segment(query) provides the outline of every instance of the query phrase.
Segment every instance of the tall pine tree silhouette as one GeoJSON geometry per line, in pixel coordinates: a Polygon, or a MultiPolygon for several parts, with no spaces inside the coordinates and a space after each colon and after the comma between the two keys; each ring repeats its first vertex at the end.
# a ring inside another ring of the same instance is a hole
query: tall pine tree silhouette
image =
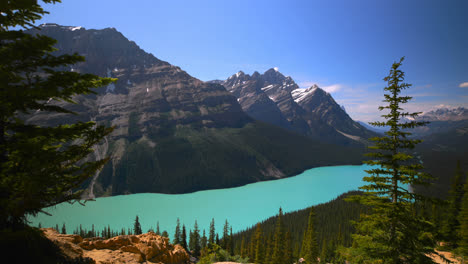
{"type": "Polygon", "coordinates": [[[140,224],[138,215],[137,215],[134,222],[134,234],[137,235],[142,234],[142,229],[141,224],[140,224]]]}
{"type": "Polygon", "coordinates": [[[400,96],[400,93],[412,85],[403,82],[406,74],[400,70],[404,57],[399,60],[392,65],[389,75],[383,79],[389,84],[383,90],[389,93],[384,94],[384,101],[387,105],[378,107],[380,111],[385,110],[389,112],[381,116],[387,121],[370,123],[375,126],[387,126],[391,128],[381,137],[370,138],[375,143],[370,148],[371,152],[367,154],[371,159],[363,162],[373,166],[366,172],[370,175],[363,178],[368,184],[359,188],[365,191],[365,195],[355,196],[353,199],[371,207],[373,212],[368,215],[362,215],[361,219],[356,226],[357,233],[353,235],[353,247],[340,251],[348,261],[358,263],[433,263],[430,254],[436,254],[434,250],[436,244],[431,233],[433,225],[413,212],[413,205],[415,201],[424,200],[422,196],[410,191],[409,185],[427,185],[431,176],[421,172],[422,164],[412,156],[412,150],[421,140],[407,138],[411,134],[408,129],[423,126],[427,122],[405,121],[401,119],[408,117],[414,120],[420,113],[414,113],[404,112],[402,106],[413,98],[409,96],[400,96]]]}

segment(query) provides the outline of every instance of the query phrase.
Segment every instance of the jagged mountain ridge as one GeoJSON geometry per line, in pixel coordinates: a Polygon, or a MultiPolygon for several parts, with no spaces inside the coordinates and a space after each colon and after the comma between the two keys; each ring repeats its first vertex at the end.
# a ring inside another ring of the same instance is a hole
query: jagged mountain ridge
{"type": "Polygon", "coordinates": [[[425,121],[457,121],[468,120],[468,109],[467,109],[463,107],[451,108],[444,107],[434,110],[424,113],[418,117],[418,120],[425,121]]]}
{"type": "Polygon", "coordinates": [[[351,119],[342,107],[338,105],[331,95],[316,85],[306,89],[301,89],[290,76],[285,76],[276,68],[272,68],[261,74],[255,71],[251,76],[240,71],[221,83],[218,79],[215,83],[220,83],[237,98],[243,110],[253,118],[293,131],[312,138],[342,145],[358,144],[365,143],[368,138],[377,135],[351,119]]]}
{"type": "Polygon", "coordinates": [[[219,84],[202,82],[176,67],[145,52],[115,29],[89,30],[79,27],[69,27],[52,24],[41,25],[41,30],[30,32],[43,34],[57,39],[57,54],[76,52],[85,56],[88,61],[74,65],[67,70],[119,78],[116,83],[100,90],[98,95],[80,96],[75,99],[79,104],[68,107],[79,114],[75,119],[61,114],[36,113],[27,122],[45,125],[51,125],[69,122],[94,120],[98,123],[116,127],[113,133],[105,139],[103,143],[95,149],[94,157],[112,157],[101,172],[86,184],[91,196],[113,195],[144,192],[183,193],[207,189],[232,187],[263,180],[268,180],[291,176],[311,167],[344,164],[359,164],[361,150],[341,147],[311,140],[271,125],[257,122],[245,114],[234,96],[219,84]]]}

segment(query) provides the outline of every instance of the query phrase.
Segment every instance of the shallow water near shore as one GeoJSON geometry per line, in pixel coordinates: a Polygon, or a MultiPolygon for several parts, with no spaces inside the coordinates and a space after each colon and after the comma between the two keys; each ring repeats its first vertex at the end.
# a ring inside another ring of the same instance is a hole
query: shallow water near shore
{"type": "Polygon", "coordinates": [[[180,218],[180,223],[186,225],[187,231],[193,228],[196,219],[200,230],[206,229],[207,236],[210,222],[214,217],[217,232],[222,234],[222,227],[227,219],[234,232],[247,228],[278,213],[280,206],[286,213],[329,201],[350,190],[356,190],[363,185],[362,178],[367,174],[363,171],[370,168],[366,165],[360,166],[337,166],[313,168],[293,177],[272,181],[260,182],[234,188],[202,191],[186,194],[159,194],[147,193],[98,198],[94,201],[87,202],[86,205],[64,203],[52,208],[46,209],[52,216],[40,213],[37,217],[29,219],[33,226],[52,227],[58,225],[60,229],[65,222],[68,233],[72,233],[81,223],[83,229],[91,230],[93,224],[96,231],[100,231],[109,225],[114,231],[132,228],[137,214],[144,232],[151,228],[155,229],[159,220],[160,231],[166,230],[172,236],[175,229],[177,218],[180,218]]]}

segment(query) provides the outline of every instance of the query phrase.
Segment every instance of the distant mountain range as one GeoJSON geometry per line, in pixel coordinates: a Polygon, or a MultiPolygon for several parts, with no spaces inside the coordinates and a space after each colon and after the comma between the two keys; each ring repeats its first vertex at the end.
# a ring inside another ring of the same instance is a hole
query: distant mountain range
{"type": "Polygon", "coordinates": [[[97,30],[63,26],[55,24],[43,24],[40,31],[32,30],[31,34],[39,33],[58,39],[56,55],[76,52],[86,57],[86,62],[75,65],[66,70],[118,78],[117,82],[99,90],[97,95],[79,96],[75,99],[79,104],[66,106],[80,115],[73,116],[40,112],[30,117],[28,122],[43,125],[55,125],[69,122],[94,120],[100,124],[115,126],[115,130],[95,149],[94,157],[111,156],[110,160],[99,174],[85,184],[89,197],[147,192],[174,193],[184,193],[200,190],[232,187],[258,181],[276,179],[291,176],[313,167],[330,165],[357,164],[361,163],[363,148],[359,143],[371,133],[351,119],[336,103],[331,96],[316,86],[305,90],[299,89],[293,80],[272,69],[261,75],[250,76],[240,73],[223,82],[203,82],[189,75],[178,67],[161,60],[144,51],[113,28],[97,30]]]}
{"type": "Polygon", "coordinates": [[[444,107],[442,108],[438,108],[438,109],[423,113],[421,116],[419,116],[418,120],[427,121],[457,121],[468,120],[468,109],[464,108],[465,107],[451,108],[444,107]]]}
{"type": "MultiPolygon", "coordinates": [[[[409,130],[415,137],[423,137],[431,134],[443,132],[462,126],[467,123],[468,117],[468,109],[461,107],[456,108],[440,108],[423,113],[415,119],[405,119],[408,121],[414,121],[412,120],[430,122],[424,126],[409,130]]],[[[368,129],[381,134],[386,131],[388,131],[389,127],[376,127],[372,126],[366,122],[358,121],[360,124],[368,129]]]]}
{"type": "Polygon", "coordinates": [[[279,72],[277,68],[272,68],[261,74],[255,71],[251,76],[240,71],[223,81],[217,80],[210,82],[221,84],[236,97],[243,110],[254,119],[275,125],[311,138],[335,144],[348,145],[362,145],[367,143],[367,139],[377,135],[350,118],[342,106],[336,103],[332,96],[316,85],[305,89],[299,88],[292,78],[279,72]]]}

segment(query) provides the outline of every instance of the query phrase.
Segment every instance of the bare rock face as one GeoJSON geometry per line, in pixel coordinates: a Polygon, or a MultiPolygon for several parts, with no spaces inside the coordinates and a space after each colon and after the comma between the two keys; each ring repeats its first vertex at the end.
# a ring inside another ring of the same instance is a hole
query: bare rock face
{"type": "Polygon", "coordinates": [[[97,264],[102,263],[155,263],[178,264],[187,263],[189,260],[189,254],[179,245],[171,245],[168,238],[157,235],[152,232],[139,235],[133,235],[119,236],[108,239],[95,238],[89,239],[84,239],[77,235],[66,235],[60,234],[53,229],[43,229],[46,236],[60,247],[66,255],[72,258],[84,257],[93,259],[97,264]]]}
{"type": "MultiPolygon", "coordinates": [[[[85,56],[87,61],[68,66],[62,70],[118,78],[117,82],[96,90],[97,94],[75,96],[76,104],[62,106],[79,114],[74,116],[42,111],[33,113],[26,122],[42,126],[52,126],[71,123],[93,121],[100,125],[115,127],[114,131],[96,146],[89,159],[110,158],[109,162],[91,179],[81,186],[86,190],[82,198],[138,193],[185,193],[209,189],[229,188],[259,181],[275,179],[294,175],[311,167],[360,163],[353,155],[338,156],[333,153],[334,146],[327,146],[309,137],[299,137],[293,132],[284,130],[280,127],[296,131],[306,131],[309,126],[301,115],[302,109],[293,99],[290,92],[298,88],[293,80],[272,69],[261,75],[257,73],[250,76],[240,73],[229,80],[229,91],[218,82],[210,83],[201,81],[191,76],[178,67],[161,60],[143,50],[135,43],[113,28],[98,30],[47,24],[42,24],[39,30],[31,30],[30,34],[41,34],[57,39],[56,55],[75,53],[85,56]],[[264,122],[258,122],[244,112],[264,122]],[[289,153],[279,156],[275,153],[289,153]]],[[[66,104],[52,100],[51,104],[66,104]]]]}
{"type": "Polygon", "coordinates": [[[306,89],[301,89],[290,76],[285,76],[275,68],[267,70],[263,75],[256,72],[251,76],[241,71],[231,76],[225,81],[217,81],[213,83],[220,83],[237,98],[243,110],[253,118],[268,123],[287,129],[318,140],[341,145],[356,145],[366,143],[366,139],[376,135],[351,119],[344,109],[337,104],[330,94],[315,85],[306,89]]]}

